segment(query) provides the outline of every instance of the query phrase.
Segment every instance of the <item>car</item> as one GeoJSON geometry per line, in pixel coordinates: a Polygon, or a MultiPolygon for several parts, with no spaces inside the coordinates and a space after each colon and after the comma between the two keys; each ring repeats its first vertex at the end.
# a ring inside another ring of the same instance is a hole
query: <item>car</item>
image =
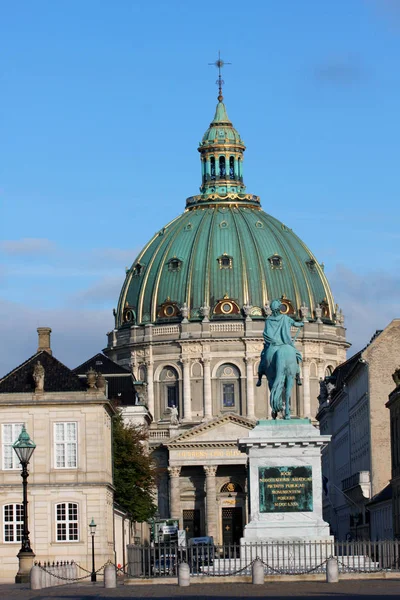
{"type": "Polygon", "coordinates": [[[177,572],[177,560],[175,554],[161,554],[158,559],[156,557],[153,567],[153,575],[175,575],[177,572]]]}

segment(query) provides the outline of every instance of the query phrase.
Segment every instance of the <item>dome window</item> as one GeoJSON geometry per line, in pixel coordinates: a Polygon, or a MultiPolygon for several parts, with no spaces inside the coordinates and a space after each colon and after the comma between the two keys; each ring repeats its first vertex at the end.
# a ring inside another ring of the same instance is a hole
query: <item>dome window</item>
{"type": "Polygon", "coordinates": [[[135,264],[133,268],[133,275],[138,277],[141,275],[142,275],[144,269],[144,265],[139,262],[135,264]]]}
{"type": "Polygon", "coordinates": [[[232,269],[233,265],[233,257],[230,256],[225,253],[223,255],[217,258],[217,260],[219,264],[220,269],[232,269]]]}
{"type": "Polygon", "coordinates": [[[176,302],[171,302],[168,298],[161,306],[158,313],[158,317],[162,319],[169,319],[177,317],[179,313],[179,309],[176,302]]]}
{"type": "Polygon", "coordinates": [[[214,309],[214,314],[223,315],[236,315],[240,314],[240,309],[237,303],[232,300],[226,295],[223,300],[220,300],[217,304],[214,309]]]}
{"type": "Polygon", "coordinates": [[[316,263],[316,261],[315,260],[311,258],[310,260],[306,261],[306,264],[310,271],[313,272],[315,271],[316,263]]]}
{"type": "Polygon", "coordinates": [[[167,263],[169,272],[179,272],[181,269],[182,263],[183,261],[176,257],[172,257],[167,263]]]}
{"type": "Polygon", "coordinates": [[[270,264],[271,269],[276,269],[280,270],[283,268],[282,257],[275,253],[274,255],[268,258],[268,260],[270,264]]]}
{"type": "Polygon", "coordinates": [[[291,301],[287,299],[284,295],[281,299],[281,311],[279,311],[283,314],[290,315],[294,315],[295,313],[294,307],[291,301]]]}
{"type": "Polygon", "coordinates": [[[126,306],[123,313],[123,321],[124,323],[128,323],[135,324],[136,322],[136,314],[134,308],[129,306],[126,306]]]}

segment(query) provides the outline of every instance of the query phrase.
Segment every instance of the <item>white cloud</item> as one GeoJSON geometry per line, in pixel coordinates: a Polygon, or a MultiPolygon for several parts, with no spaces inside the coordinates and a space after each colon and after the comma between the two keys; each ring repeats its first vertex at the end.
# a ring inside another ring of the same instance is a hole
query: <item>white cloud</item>
{"type": "Polygon", "coordinates": [[[98,306],[106,303],[110,306],[111,304],[115,305],[118,299],[121,289],[124,277],[115,276],[117,277],[105,277],[102,279],[95,282],[90,286],[73,294],[70,299],[73,303],[77,303],[83,306],[98,306]]]}
{"type": "Polygon", "coordinates": [[[56,244],[52,241],[46,238],[23,238],[16,240],[5,240],[0,243],[0,248],[5,254],[14,255],[41,255],[53,253],[57,248],[56,244]]]}

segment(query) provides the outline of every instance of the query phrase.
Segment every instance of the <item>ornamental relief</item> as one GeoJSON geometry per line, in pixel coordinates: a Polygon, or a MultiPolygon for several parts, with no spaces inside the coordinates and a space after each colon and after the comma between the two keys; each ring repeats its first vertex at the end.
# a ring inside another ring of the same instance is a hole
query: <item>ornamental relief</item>
{"type": "Polygon", "coordinates": [[[192,355],[196,355],[200,356],[202,352],[202,346],[199,342],[194,344],[181,344],[182,355],[187,354],[192,355]]]}

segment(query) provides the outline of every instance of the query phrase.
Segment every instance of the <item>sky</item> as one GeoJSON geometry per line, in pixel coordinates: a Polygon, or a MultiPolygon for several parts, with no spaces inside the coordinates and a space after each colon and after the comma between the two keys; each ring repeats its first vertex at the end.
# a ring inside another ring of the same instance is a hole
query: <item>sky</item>
{"type": "Polygon", "coordinates": [[[248,192],[260,195],[263,209],[293,229],[324,265],[336,301],[342,307],[352,352],[364,346],[375,332],[400,315],[399,188],[400,0],[259,0],[222,2],[175,0],[106,0],[2,1],[0,7],[0,103],[1,109],[0,192],[0,377],[37,351],[37,326],[51,326],[54,355],[72,368],[106,346],[106,332],[113,328],[112,309],[116,306],[126,269],[152,234],[184,210],[185,198],[199,192],[200,164],[197,145],[214,114],[217,93],[215,62],[219,49],[226,64],[223,75],[225,101],[230,118],[246,143],[244,178],[248,192]]]}

